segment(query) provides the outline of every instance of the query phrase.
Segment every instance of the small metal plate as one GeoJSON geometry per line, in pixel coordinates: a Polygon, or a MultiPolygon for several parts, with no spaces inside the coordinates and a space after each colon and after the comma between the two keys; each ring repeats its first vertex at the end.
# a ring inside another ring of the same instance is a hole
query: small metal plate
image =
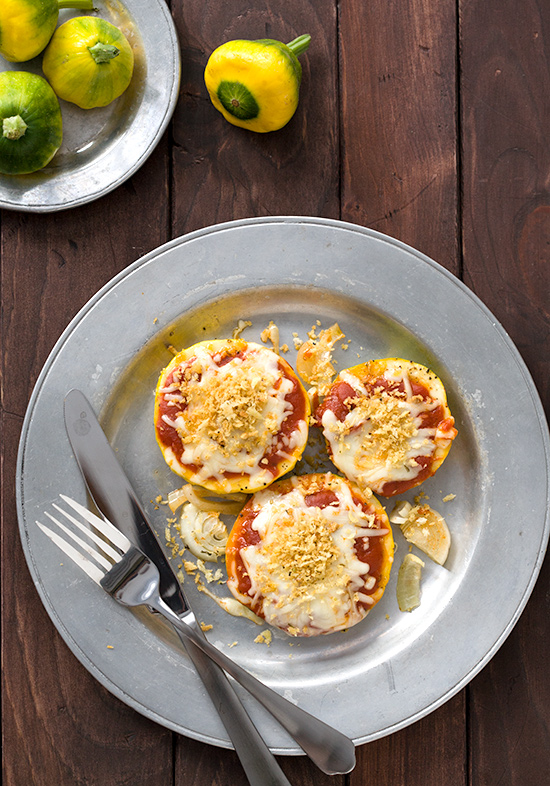
{"type": "MultiPolygon", "coordinates": [[[[335,354],[340,369],[374,357],[401,356],[433,367],[445,384],[459,433],[443,467],[421,487],[433,507],[446,517],[454,541],[445,568],[425,560],[421,606],[409,615],[398,610],[395,588],[398,567],[408,548],[396,526],[396,563],[384,597],[365,620],[348,631],[310,639],[293,639],[276,630],[271,645],[253,643],[262,626],[229,616],[186,580],[200,619],[211,625],[210,640],[272,687],[361,743],[389,734],[429,713],[463,687],[490,659],[517,621],[536,580],[548,539],[549,436],[538,394],[517,350],[485,306],[458,280],[421,253],[374,231],[341,222],[311,218],[263,218],[229,223],[201,230],[171,242],[136,262],[101,290],[76,317],[58,341],[37,382],[24,423],[18,464],[17,490],[22,542],[33,578],[48,612],[72,651],[106,688],[147,716],[180,733],[227,748],[229,740],[192,667],[167,625],[144,612],[137,615],[117,605],[59,553],[34,524],[62,491],[83,502],[87,496],[63,427],[62,400],[69,387],[80,387],[93,404],[163,543],[169,511],[154,501],[181,483],[168,469],[155,442],[152,424],[154,390],[159,372],[171,360],[170,346],[180,348],[202,339],[228,337],[241,318],[253,322],[242,336],[256,342],[271,319],[278,325],[291,362],[295,359],[293,332],[303,338],[318,320],[324,328],[338,321],[350,344],[335,354]]],[[[244,702],[273,751],[285,754],[302,753],[270,716],[242,691],[244,702]]],[[[224,585],[211,584],[213,592],[227,594],[224,585]]],[[[390,511],[395,502],[382,500],[390,511]]]]}
{"type": "MultiPolygon", "coordinates": [[[[63,144],[47,167],[32,174],[16,176],[0,175],[0,207],[29,212],[55,212],[88,203],[114,190],[140,168],[158,143],[173,113],[178,97],[180,77],[180,56],[178,40],[172,17],[164,0],[125,0],[124,4],[116,0],[99,0],[96,4],[98,15],[121,29],[132,45],[135,61],[132,83],[124,93],[107,107],[85,110],[60,99],[63,122],[63,144]]],[[[0,70],[30,71],[42,76],[42,54],[27,63],[9,63],[0,56],[0,70]]],[[[61,10],[59,17],[61,23],[84,12],[61,10]]]]}

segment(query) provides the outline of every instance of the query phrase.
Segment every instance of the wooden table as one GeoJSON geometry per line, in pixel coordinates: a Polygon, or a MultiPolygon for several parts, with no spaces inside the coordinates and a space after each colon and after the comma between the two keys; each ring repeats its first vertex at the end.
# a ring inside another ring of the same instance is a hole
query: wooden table
{"type": "MultiPolygon", "coordinates": [[[[2,520],[4,777],[6,786],[75,786],[79,784],[150,786],[244,786],[245,780],[235,754],[175,735],[131,710],[99,685],[70,653],[37,599],[19,542],[13,486],[18,439],[29,395],[49,351],[71,318],[106,281],[149,250],[190,230],[231,219],[261,215],[306,215],[339,218],[384,232],[421,250],[457,275],[487,304],[517,344],[547,406],[550,402],[550,6],[545,0],[290,0],[281,3],[199,0],[172,0],[171,8],[179,33],[183,59],[181,94],[171,126],[152,156],[134,177],[105,198],[71,211],[43,215],[5,211],[1,215],[2,304],[2,520]],[[202,78],[208,54],[221,42],[235,38],[275,37],[286,41],[306,31],[312,35],[311,49],[302,59],[304,70],[300,108],[291,122],[280,132],[261,136],[232,127],[211,107],[202,78]]],[[[432,714],[398,733],[358,748],[358,766],[350,776],[325,777],[303,757],[280,760],[293,785],[383,786],[544,786],[550,776],[550,566],[547,559],[526,609],[503,647],[470,685],[432,714]]]]}

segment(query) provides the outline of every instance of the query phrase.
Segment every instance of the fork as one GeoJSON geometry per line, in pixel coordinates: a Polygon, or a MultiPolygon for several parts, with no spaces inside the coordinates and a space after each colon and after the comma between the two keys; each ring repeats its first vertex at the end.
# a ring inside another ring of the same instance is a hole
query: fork
{"type": "Polygon", "coordinates": [[[124,534],[110,522],[97,516],[83,506],[65,495],[60,498],[102,534],[103,538],[54,502],[54,509],[98,547],[92,546],[46,510],[45,515],[70,539],[78,545],[82,551],[78,551],[57,532],[36,521],[39,528],[94,581],[122,605],[130,607],[146,606],[164,616],[188,640],[194,644],[238,682],[268,710],[321,770],[329,775],[349,773],[355,767],[355,750],[353,742],[343,734],[289,701],[257,679],[198,634],[188,622],[182,620],[163,600],[159,591],[159,571],[152,561],[130,543],[124,534]]]}

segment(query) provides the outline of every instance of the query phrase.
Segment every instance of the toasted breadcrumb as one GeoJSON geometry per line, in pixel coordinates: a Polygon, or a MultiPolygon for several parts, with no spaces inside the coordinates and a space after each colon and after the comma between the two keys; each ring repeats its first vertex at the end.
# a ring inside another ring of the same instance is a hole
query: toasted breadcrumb
{"type": "Polygon", "coordinates": [[[263,643],[270,645],[272,641],[272,633],[268,628],[262,632],[254,639],[254,643],[258,644],[263,643]]]}

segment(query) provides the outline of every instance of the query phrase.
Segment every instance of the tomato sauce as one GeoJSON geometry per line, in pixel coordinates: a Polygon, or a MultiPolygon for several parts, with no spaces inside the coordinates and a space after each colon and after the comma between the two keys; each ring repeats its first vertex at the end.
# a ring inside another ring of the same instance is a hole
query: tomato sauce
{"type": "Polygon", "coordinates": [[[253,522],[260,511],[249,509],[242,512],[235,523],[228,544],[226,552],[226,561],[228,573],[236,577],[238,582],[238,591],[244,595],[248,593],[251,587],[251,582],[243,561],[241,555],[241,550],[248,546],[255,545],[260,542],[260,535],[253,527],[253,522]]]}

